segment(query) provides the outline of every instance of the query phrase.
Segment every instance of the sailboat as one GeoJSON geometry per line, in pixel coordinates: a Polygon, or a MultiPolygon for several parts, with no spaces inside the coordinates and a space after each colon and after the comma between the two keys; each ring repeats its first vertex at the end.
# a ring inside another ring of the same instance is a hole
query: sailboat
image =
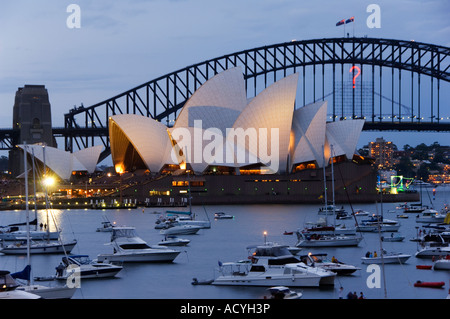
{"type": "MultiPolygon", "coordinates": [[[[58,236],[58,241],[49,241],[53,238],[50,235],[49,227],[47,227],[45,239],[38,241],[32,241],[30,228],[29,217],[28,183],[28,170],[25,170],[26,198],[27,226],[27,230],[22,235],[22,237],[18,237],[16,242],[8,245],[4,245],[0,249],[1,253],[9,255],[25,255],[29,253],[32,254],[58,254],[70,252],[74,248],[77,243],[76,239],[64,243],[60,241],[58,236]]],[[[27,157],[26,145],[23,145],[24,153],[25,162],[27,157]]],[[[45,196],[46,206],[48,203],[48,195],[46,189],[45,196]]],[[[44,172],[45,170],[45,145],[44,147],[44,172]]],[[[47,207],[47,220],[48,218],[48,212],[49,208],[47,207]]],[[[57,235],[61,234],[58,230],[57,235]]]]}
{"type": "MultiPolygon", "coordinates": [[[[34,230],[29,229],[30,236],[32,240],[56,240],[59,238],[60,232],[59,230],[54,231],[44,230],[38,230],[37,227],[38,222],[37,209],[36,183],[35,173],[34,150],[32,150],[32,166],[34,189],[34,211],[35,213],[34,220],[29,222],[30,225],[35,225],[34,230]]],[[[26,226],[25,222],[21,223],[16,223],[0,227],[0,240],[7,241],[16,241],[26,237],[27,235],[27,230],[20,229],[20,226],[26,226]]],[[[47,217],[47,226],[48,224],[48,215],[47,217]]]]}
{"type": "MultiPolygon", "coordinates": [[[[23,271],[15,273],[11,275],[14,279],[22,279],[27,281],[27,285],[21,285],[15,290],[31,293],[39,296],[45,299],[70,299],[74,294],[76,290],[76,287],[70,287],[66,285],[62,286],[58,286],[52,287],[34,284],[31,274],[31,256],[30,234],[29,215],[28,192],[28,174],[26,172],[25,176],[25,185],[26,207],[26,223],[28,232],[27,233],[27,264],[23,271]]],[[[24,161],[25,173],[27,170],[27,154],[24,148],[24,161]]]]}
{"type": "MultiPolygon", "coordinates": [[[[348,235],[336,234],[335,230],[337,226],[334,226],[333,233],[319,233],[305,232],[297,231],[296,233],[298,238],[297,247],[338,247],[353,246],[357,246],[362,239],[362,237],[352,236],[354,235],[348,235]]],[[[330,145],[331,151],[331,158],[332,182],[332,186],[333,202],[332,207],[335,207],[334,175],[333,156],[333,145],[330,145]]],[[[323,167],[324,182],[325,198],[327,193],[326,186],[325,163],[325,156],[323,159],[324,164],[323,167]]]]}

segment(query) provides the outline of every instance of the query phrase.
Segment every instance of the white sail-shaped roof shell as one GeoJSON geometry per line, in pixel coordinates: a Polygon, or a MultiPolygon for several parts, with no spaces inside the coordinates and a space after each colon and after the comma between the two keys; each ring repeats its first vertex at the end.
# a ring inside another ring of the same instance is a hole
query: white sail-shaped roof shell
{"type": "Polygon", "coordinates": [[[124,164],[126,152],[130,142],[147,167],[151,172],[156,173],[164,166],[167,154],[171,151],[172,147],[167,128],[164,124],[147,117],[131,114],[123,114],[110,117],[109,122],[109,132],[112,157],[117,171],[117,167],[124,164]]]}
{"type": "Polygon", "coordinates": [[[95,171],[97,163],[101,153],[103,146],[99,145],[95,146],[74,152],[73,155],[85,168],[88,172],[88,173],[92,173],[95,171]]]}
{"type": "MultiPolygon", "coordinates": [[[[83,171],[87,169],[73,154],[53,147],[45,146],[38,144],[34,144],[32,145],[26,145],[26,149],[27,152],[43,163],[62,179],[67,180],[71,178],[72,171],[83,171]]],[[[25,147],[24,145],[19,145],[20,148],[24,149],[25,147]]]]}
{"type": "MultiPolygon", "coordinates": [[[[269,136],[272,129],[278,129],[279,139],[278,149],[279,155],[278,171],[284,172],[286,169],[293,113],[298,81],[298,73],[286,77],[276,82],[264,90],[252,99],[245,109],[241,113],[233,126],[234,129],[241,128],[245,130],[252,128],[258,130],[261,128],[266,128],[269,136]]],[[[270,139],[260,138],[250,138],[249,142],[244,145],[239,145],[250,151],[249,145],[258,145],[262,147],[264,151],[258,150],[258,156],[262,163],[267,165],[271,160],[271,156],[266,156],[272,154],[270,139]]]]}
{"type": "Polygon", "coordinates": [[[201,121],[202,129],[216,128],[220,129],[223,135],[226,136],[226,129],[232,127],[241,112],[242,111],[224,107],[212,106],[191,106],[188,111],[189,115],[189,119],[188,126],[192,127],[196,126],[196,122],[201,121]]]}
{"type": "Polygon", "coordinates": [[[326,124],[326,139],[325,154],[327,163],[330,157],[330,145],[333,145],[333,156],[345,155],[350,161],[355,153],[356,147],[360,137],[365,121],[361,119],[353,119],[351,120],[347,120],[332,122],[326,124]]]}
{"type": "Polygon", "coordinates": [[[326,119],[327,113],[327,102],[317,102],[300,108],[295,111],[293,116],[292,129],[294,141],[291,156],[291,164],[295,164],[312,161],[316,161],[319,167],[323,167],[323,152],[325,140],[326,119]]]}
{"type": "Polygon", "coordinates": [[[235,155],[237,148],[233,148],[229,142],[228,144],[224,136],[219,129],[202,129],[198,127],[185,127],[183,128],[174,128],[170,129],[170,133],[173,140],[176,141],[177,149],[182,151],[182,155],[177,157],[175,152],[171,154],[171,160],[174,161],[189,163],[194,171],[202,174],[209,165],[213,165],[233,167],[237,167],[240,165],[236,164],[235,155]]]}
{"type": "Polygon", "coordinates": [[[207,81],[198,89],[194,93],[186,102],[176,120],[174,127],[189,127],[189,109],[194,106],[212,106],[226,108],[240,111],[244,109],[247,104],[247,101],[245,87],[245,83],[242,71],[240,67],[235,67],[219,73],[207,81]]]}

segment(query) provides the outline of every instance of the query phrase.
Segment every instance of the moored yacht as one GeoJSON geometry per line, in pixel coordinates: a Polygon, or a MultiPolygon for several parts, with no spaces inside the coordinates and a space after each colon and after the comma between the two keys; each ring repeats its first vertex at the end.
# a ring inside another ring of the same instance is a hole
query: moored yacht
{"type": "Polygon", "coordinates": [[[64,268],[55,278],[61,280],[66,280],[70,276],[75,274],[80,276],[80,279],[86,279],[101,278],[114,277],[124,268],[121,266],[108,263],[101,263],[91,260],[88,255],[71,255],[73,256],[63,257],[62,261],[64,268]]]}
{"type": "Polygon", "coordinates": [[[332,261],[327,260],[327,253],[310,253],[306,255],[300,256],[300,260],[306,264],[315,267],[319,267],[326,270],[331,271],[339,275],[347,275],[351,274],[360,269],[358,267],[339,261],[333,257],[332,261]]]}
{"type": "Polygon", "coordinates": [[[150,246],[136,234],[135,227],[128,227],[124,226],[122,227],[114,227],[112,232],[110,244],[113,246],[113,253],[107,254],[99,254],[97,257],[98,262],[172,262],[180,253],[180,251],[170,249],[163,246],[150,246]]]}
{"type": "Polygon", "coordinates": [[[296,247],[338,247],[353,246],[357,246],[362,239],[361,237],[350,235],[326,234],[307,233],[303,233],[297,232],[298,240],[296,247]]]}
{"type": "Polygon", "coordinates": [[[397,221],[383,218],[383,216],[374,214],[368,219],[362,220],[356,227],[357,231],[362,232],[374,232],[378,231],[385,232],[394,232],[398,231],[400,227],[400,223],[397,221]]]}
{"type": "Polygon", "coordinates": [[[419,223],[440,223],[444,222],[446,215],[446,214],[439,213],[438,211],[431,209],[426,209],[420,214],[416,216],[416,222],[419,223]]]}
{"type": "Polygon", "coordinates": [[[263,286],[267,287],[276,286],[303,287],[317,287],[321,286],[334,285],[334,282],[336,274],[316,267],[312,267],[308,266],[303,263],[296,263],[281,265],[272,265],[269,261],[267,264],[253,263],[244,264],[240,263],[225,263],[220,265],[220,275],[211,284],[216,285],[249,286],[263,286]],[[247,265],[247,269],[242,267],[247,265]]]}
{"type": "Polygon", "coordinates": [[[220,275],[211,283],[215,285],[259,286],[316,287],[330,285],[334,285],[334,282],[336,274],[316,267],[311,267],[302,262],[289,252],[286,245],[282,245],[272,243],[251,247],[256,249],[249,257],[250,261],[246,261],[223,263],[219,262],[219,269],[220,275]]]}

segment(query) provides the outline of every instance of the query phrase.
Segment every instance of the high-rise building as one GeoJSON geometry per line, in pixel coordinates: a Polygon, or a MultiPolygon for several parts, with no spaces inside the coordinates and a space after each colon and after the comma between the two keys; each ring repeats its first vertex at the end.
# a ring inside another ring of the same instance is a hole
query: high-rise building
{"type": "Polygon", "coordinates": [[[375,142],[369,142],[369,156],[375,159],[375,163],[379,169],[389,168],[393,166],[393,155],[396,148],[395,144],[389,141],[384,140],[381,136],[381,138],[377,138],[375,142]]]}

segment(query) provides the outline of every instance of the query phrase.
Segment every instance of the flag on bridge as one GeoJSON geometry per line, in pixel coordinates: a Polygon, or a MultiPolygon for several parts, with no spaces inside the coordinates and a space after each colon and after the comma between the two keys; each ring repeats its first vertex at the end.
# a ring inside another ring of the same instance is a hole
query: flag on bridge
{"type": "Polygon", "coordinates": [[[345,24],[345,19],[341,20],[337,23],[336,22],[336,26],[339,26],[345,24]]]}
{"type": "Polygon", "coordinates": [[[344,22],[347,24],[351,22],[354,22],[354,17],[352,17],[348,19],[344,22]]]}

